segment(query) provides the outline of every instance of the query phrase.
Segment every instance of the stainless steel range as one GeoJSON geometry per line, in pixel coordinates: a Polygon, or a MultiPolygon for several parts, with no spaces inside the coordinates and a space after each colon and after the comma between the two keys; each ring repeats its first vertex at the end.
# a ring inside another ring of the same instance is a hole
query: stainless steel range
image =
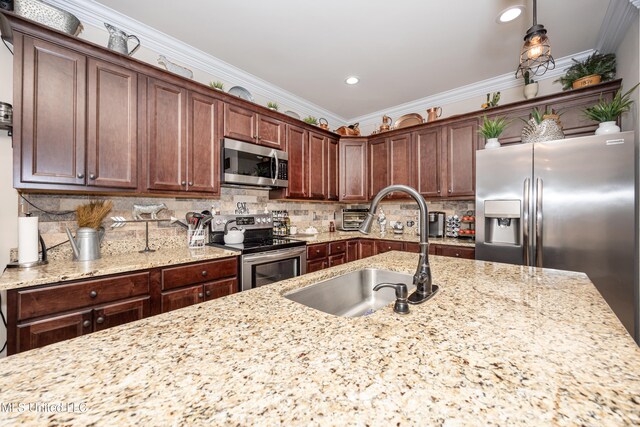
{"type": "Polygon", "coordinates": [[[280,236],[274,236],[272,232],[272,219],[270,214],[256,214],[252,215],[216,215],[211,222],[209,245],[228,249],[239,250],[241,255],[240,291],[244,291],[301,275],[306,273],[306,243],[304,242],[280,236]],[[239,229],[244,229],[244,242],[237,244],[224,244],[224,230],[227,223],[239,229]]]}

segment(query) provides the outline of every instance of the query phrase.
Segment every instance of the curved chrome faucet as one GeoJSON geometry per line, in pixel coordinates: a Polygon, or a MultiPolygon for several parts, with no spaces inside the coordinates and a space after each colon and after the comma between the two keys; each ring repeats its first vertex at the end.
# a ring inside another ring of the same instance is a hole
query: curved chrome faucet
{"type": "Polygon", "coordinates": [[[369,234],[378,205],[382,199],[390,193],[395,192],[403,192],[411,196],[418,204],[420,212],[419,220],[420,230],[420,251],[418,267],[413,278],[413,283],[416,287],[416,291],[409,296],[408,301],[411,304],[419,304],[424,302],[431,298],[438,290],[438,286],[432,284],[432,277],[428,257],[428,248],[429,246],[427,229],[428,225],[428,208],[425,200],[414,188],[404,185],[391,185],[381,190],[374,198],[372,202],[366,218],[360,226],[359,231],[364,234],[369,234]]]}

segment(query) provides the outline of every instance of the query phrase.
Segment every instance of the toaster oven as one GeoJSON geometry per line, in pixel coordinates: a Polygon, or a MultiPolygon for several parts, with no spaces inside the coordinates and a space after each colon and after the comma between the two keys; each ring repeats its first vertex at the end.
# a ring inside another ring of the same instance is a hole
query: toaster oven
{"type": "Polygon", "coordinates": [[[344,231],[357,231],[364,220],[367,216],[369,209],[365,208],[346,208],[342,209],[340,213],[336,219],[336,224],[338,229],[344,231]]]}

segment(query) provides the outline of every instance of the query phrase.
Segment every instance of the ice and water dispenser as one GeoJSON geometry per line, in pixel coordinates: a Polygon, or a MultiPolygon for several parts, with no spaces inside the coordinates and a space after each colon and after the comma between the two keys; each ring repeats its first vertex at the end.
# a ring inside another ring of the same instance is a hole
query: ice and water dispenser
{"type": "Polygon", "coordinates": [[[520,242],[521,204],[521,200],[485,200],[484,205],[485,233],[485,243],[496,245],[507,245],[520,246],[520,242]]]}

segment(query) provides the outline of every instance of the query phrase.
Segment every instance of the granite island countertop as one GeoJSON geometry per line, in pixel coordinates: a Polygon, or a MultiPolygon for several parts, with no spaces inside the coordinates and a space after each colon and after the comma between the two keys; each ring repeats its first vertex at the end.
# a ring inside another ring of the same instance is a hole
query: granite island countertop
{"type": "Polygon", "coordinates": [[[640,425],[640,350],[584,274],[435,256],[431,257],[434,282],[442,287],[438,295],[423,305],[411,306],[411,313],[403,317],[394,313],[390,305],[366,317],[345,318],[329,315],[285,299],[283,293],[342,273],[373,266],[412,274],[419,255],[393,252],[349,263],[9,357],[0,366],[0,387],[3,403],[75,403],[76,412],[5,412],[0,415],[5,423],[29,425],[315,425],[640,425]]]}
{"type": "Polygon", "coordinates": [[[240,251],[228,250],[207,246],[197,249],[190,249],[184,247],[160,247],[154,252],[141,253],[137,251],[127,252],[117,255],[106,255],[97,260],[81,262],[74,261],[69,258],[52,260],[46,265],[30,269],[6,269],[0,276],[0,290],[6,290],[59,282],[103,276],[114,274],[154,268],[236,256],[240,254],[240,251]]]}

